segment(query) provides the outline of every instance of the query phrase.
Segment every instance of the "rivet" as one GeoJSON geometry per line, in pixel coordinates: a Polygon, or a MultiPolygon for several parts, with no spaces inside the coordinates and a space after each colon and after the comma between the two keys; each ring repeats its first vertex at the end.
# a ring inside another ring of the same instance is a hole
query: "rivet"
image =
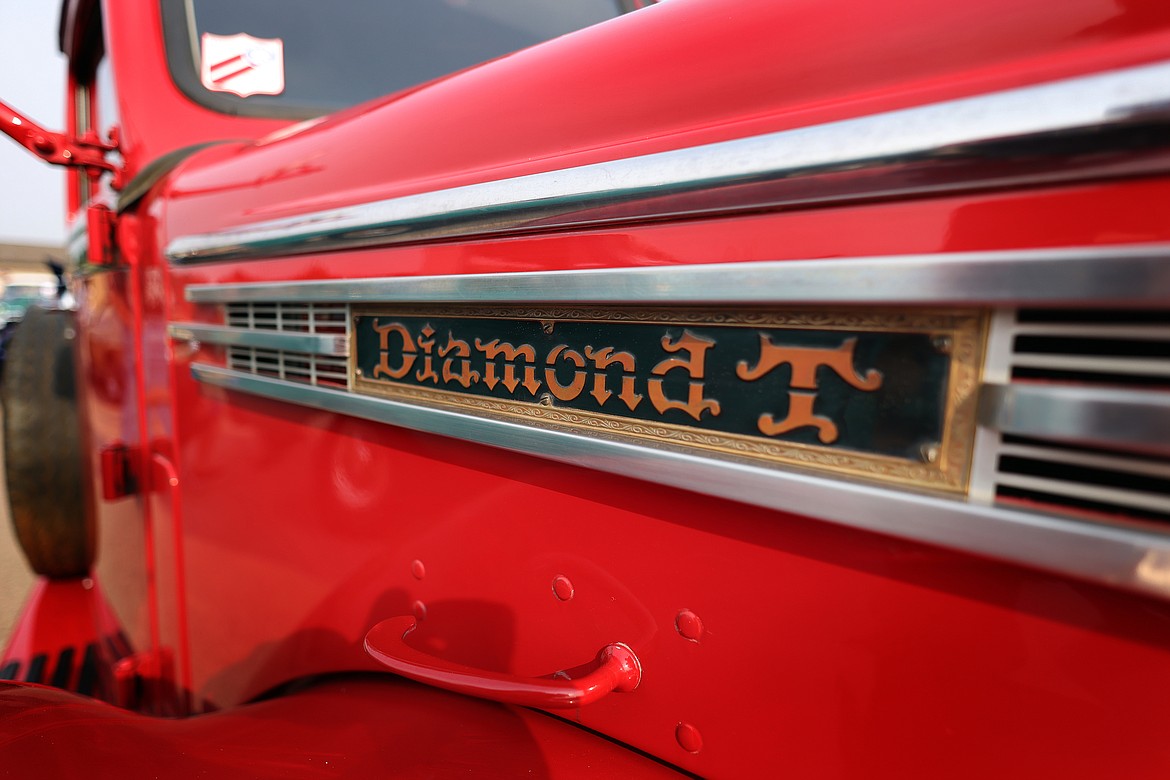
{"type": "Polygon", "coordinates": [[[678,744],[685,750],[693,754],[699,753],[703,746],[702,738],[700,733],[697,728],[688,723],[680,722],[676,728],[675,734],[678,744]]]}
{"type": "Polygon", "coordinates": [[[426,606],[422,601],[416,600],[411,605],[412,612],[418,622],[421,622],[425,620],[427,615],[427,610],[426,606]]]}
{"type": "Polygon", "coordinates": [[[569,601],[574,596],[574,589],[570,580],[566,577],[562,575],[557,575],[552,582],[552,590],[557,599],[564,601],[569,601]]]}
{"type": "Polygon", "coordinates": [[[936,336],[932,342],[935,349],[942,354],[950,354],[953,349],[953,339],[948,336],[936,336]]]}
{"type": "Polygon", "coordinates": [[[355,369],[355,375],[358,376],[363,376],[363,372],[362,368],[358,367],[356,368],[355,369]]]}
{"type": "Polygon", "coordinates": [[[931,443],[922,446],[920,451],[922,459],[928,463],[935,463],[939,460],[940,454],[940,449],[938,445],[931,443]]]}
{"type": "Polygon", "coordinates": [[[696,643],[700,641],[704,633],[704,629],[702,621],[695,613],[688,609],[683,609],[677,615],[675,621],[676,630],[683,638],[696,643]]]}
{"type": "Polygon", "coordinates": [[[415,579],[420,580],[424,579],[426,573],[424,564],[419,560],[415,559],[411,564],[411,572],[415,579]]]}

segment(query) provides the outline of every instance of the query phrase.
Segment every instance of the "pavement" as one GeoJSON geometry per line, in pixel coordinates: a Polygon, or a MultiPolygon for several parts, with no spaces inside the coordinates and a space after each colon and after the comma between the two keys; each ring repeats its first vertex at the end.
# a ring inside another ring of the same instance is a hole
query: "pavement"
{"type": "MultiPolygon", "coordinates": [[[[5,482],[0,475],[0,653],[6,644],[33,582],[33,575],[18,547],[9,517],[9,508],[5,482]]],[[[0,447],[0,463],[4,448],[0,447]]]]}

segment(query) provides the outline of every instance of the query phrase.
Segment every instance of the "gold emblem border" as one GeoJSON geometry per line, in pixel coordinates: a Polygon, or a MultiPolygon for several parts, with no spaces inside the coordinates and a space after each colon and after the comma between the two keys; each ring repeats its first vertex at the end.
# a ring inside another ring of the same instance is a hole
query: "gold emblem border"
{"type": "Polygon", "coordinates": [[[693,454],[702,453],[776,467],[792,467],[933,491],[966,493],[976,424],[976,405],[986,338],[987,316],[983,310],[753,309],[636,307],[524,307],[453,305],[441,307],[395,304],[351,307],[352,318],[368,316],[394,317],[476,318],[490,320],[533,320],[552,327],[563,321],[612,322],[723,327],[757,327],[874,332],[928,333],[950,358],[942,441],[925,449],[919,461],[737,434],[707,431],[683,425],[650,422],[532,402],[512,401],[435,388],[371,380],[356,374],[356,339],[350,338],[349,373],[351,391],[412,404],[458,410],[484,417],[520,421],[531,426],[673,447],[693,454]]]}

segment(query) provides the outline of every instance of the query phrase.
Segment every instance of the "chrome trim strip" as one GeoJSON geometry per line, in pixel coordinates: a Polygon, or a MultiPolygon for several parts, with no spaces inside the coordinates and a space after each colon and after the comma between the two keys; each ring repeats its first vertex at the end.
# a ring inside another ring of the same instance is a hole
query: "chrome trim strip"
{"type": "MultiPolygon", "coordinates": [[[[1091,356],[1056,354],[1037,354],[1018,352],[1012,356],[1012,367],[1065,370],[1141,376],[1170,376],[1170,359],[1138,358],[1107,356],[1091,356]]],[[[1103,328],[1097,333],[1113,336],[1103,328]]]]}
{"type": "Polygon", "coordinates": [[[390,199],[253,224],[221,232],[175,238],[165,252],[173,262],[186,263],[260,258],[378,246],[439,238],[484,236],[685,215],[714,214],[751,209],[884,196],[1078,180],[1098,176],[1143,175],[1170,168],[1170,115],[1170,63],[1159,63],[752,137],[390,199]]]}
{"type": "Polygon", "coordinates": [[[997,478],[998,485],[1054,495],[1064,498],[1080,499],[1132,509],[1140,509],[1152,512],[1170,513],[1170,498],[1162,497],[1141,492],[1107,487],[1093,484],[1085,484],[1056,479],[1023,475],[1011,473],[1001,473],[997,478]]]}
{"type": "MultiPolygon", "coordinates": [[[[1078,324],[1074,323],[1042,323],[1027,322],[1012,324],[1013,335],[1038,336],[1055,336],[1067,338],[1097,338],[1124,339],[1138,341],[1148,340],[1170,342],[1170,325],[1129,325],[1110,323],[1104,326],[1099,323],[1078,324]]],[[[1016,360],[1023,355],[1016,355],[1016,360]]]]}
{"type": "MultiPolygon", "coordinates": [[[[997,308],[992,311],[989,320],[983,363],[982,384],[1008,383],[1011,377],[1010,358],[1014,348],[1014,336],[1013,329],[1017,320],[1017,310],[1013,308],[997,308]]],[[[998,432],[977,424],[972,454],[968,493],[969,500],[988,505],[993,504],[996,498],[995,479],[999,464],[999,450],[1002,445],[1002,436],[998,432]]]]}
{"type": "Polygon", "coordinates": [[[184,341],[285,351],[330,356],[344,356],[348,354],[348,344],[346,336],[338,334],[317,334],[186,323],[170,323],[167,331],[171,338],[184,341]]]}
{"type": "Polygon", "coordinates": [[[1148,460],[1139,454],[1128,455],[1101,454],[1075,449],[1067,449],[1058,444],[1043,446],[1024,444],[1002,444],[997,454],[1082,467],[1090,469],[1145,475],[1170,481],[1170,462],[1159,460],[1148,460]]]}
{"type": "Polygon", "coordinates": [[[88,259],[88,220],[85,212],[81,211],[67,240],[67,253],[70,261],[74,268],[84,265],[88,259]]]}
{"type": "Polygon", "coordinates": [[[441,435],[809,517],[1021,564],[1170,599],[1170,537],[1133,529],[1063,520],[1058,518],[809,475],[773,470],[743,463],[535,427],[266,378],[208,365],[192,364],[193,378],[207,385],[424,432],[441,435]]]}
{"type": "Polygon", "coordinates": [[[682,303],[868,304],[979,305],[1119,305],[1165,307],[1170,299],[1170,243],[1079,248],[931,254],[875,257],[564,271],[238,284],[191,285],[185,289],[187,300],[198,303],[262,301],[333,302],[471,302],[682,303]]]}
{"type": "Polygon", "coordinates": [[[1098,387],[1014,384],[986,384],[980,392],[980,424],[1000,432],[1042,439],[1166,456],[1170,456],[1170,392],[1118,389],[1098,387]]]}

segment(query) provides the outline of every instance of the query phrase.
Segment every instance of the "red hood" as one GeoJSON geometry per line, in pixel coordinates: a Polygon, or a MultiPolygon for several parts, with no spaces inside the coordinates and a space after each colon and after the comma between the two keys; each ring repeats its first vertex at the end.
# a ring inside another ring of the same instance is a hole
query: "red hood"
{"type": "Polygon", "coordinates": [[[672,0],[515,54],[406,93],[352,109],[280,140],[208,150],[187,163],[169,184],[169,235],[204,233],[253,222],[368,201],[798,127],[1162,58],[1170,32],[1170,6],[1157,2],[1132,2],[1119,8],[1112,0],[1089,0],[1022,6],[1012,0],[988,0],[977,8],[918,0],[897,0],[879,5],[849,2],[793,3],[753,0],[737,3],[672,0]],[[1147,32],[1147,46],[1135,45],[1135,32],[1147,32]],[[1125,35],[1126,47],[1112,46],[1125,35]]]}

